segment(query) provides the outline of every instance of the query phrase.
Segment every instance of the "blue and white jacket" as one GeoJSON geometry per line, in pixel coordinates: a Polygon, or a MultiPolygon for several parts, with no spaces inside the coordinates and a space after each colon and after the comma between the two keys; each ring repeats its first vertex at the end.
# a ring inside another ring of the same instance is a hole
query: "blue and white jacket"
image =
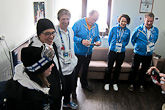
{"type": "Polygon", "coordinates": [[[149,56],[153,54],[153,51],[149,52],[147,52],[147,46],[150,42],[155,44],[158,38],[159,31],[158,28],[157,28],[153,26],[151,28],[151,34],[148,40],[147,35],[147,29],[144,25],[144,23],[142,24],[136,28],[134,30],[131,36],[132,36],[131,38],[131,42],[134,47],[134,53],[138,54],[142,56],[149,56]]]}
{"type": "Polygon", "coordinates": [[[85,40],[90,38],[92,39],[91,43],[97,42],[100,41],[99,32],[98,25],[96,23],[92,26],[90,32],[87,26],[87,24],[85,18],[84,18],[80,20],[75,23],[72,28],[74,32],[74,46],[75,54],[82,55],[88,55],[92,54],[92,51],[94,46],[92,45],[91,45],[88,47],[87,47],[82,44],[82,40],[85,39],[85,40]]]}
{"type": "Polygon", "coordinates": [[[121,43],[122,45],[121,52],[125,52],[125,46],[127,46],[129,42],[130,36],[130,31],[127,27],[123,28],[119,26],[119,23],[118,25],[113,27],[110,32],[109,35],[108,40],[109,46],[109,50],[117,52],[117,50],[115,50],[116,44],[117,43],[121,43]]]}

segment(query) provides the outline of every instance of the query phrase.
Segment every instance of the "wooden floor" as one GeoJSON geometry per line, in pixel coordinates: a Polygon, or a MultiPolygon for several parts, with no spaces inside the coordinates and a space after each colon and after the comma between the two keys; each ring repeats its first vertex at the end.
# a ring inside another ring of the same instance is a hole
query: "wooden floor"
{"type": "MultiPolygon", "coordinates": [[[[165,95],[162,94],[161,91],[160,87],[152,83],[147,83],[146,92],[144,93],[139,92],[139,88],[137,87],[134,92],[131,92],[127,90],[128,86],[127,82],[121,82],[118,84],[119,88],[119,91],[117,92],[114,91],[112,87],[111,87],[110,91],[105,91],[103,88],[104,85],[102,80],[89,80],[89,85],[95,90],[92,93],[82,89],[81,86],[82,85],[78,82],[79,84],[76,93],[77,91],[77,100],[73,100],[73,102],[76,102],[79,106],[80,107],[76,110],[161,110],[161,107],[164,102],[165,104],[165,95]]],[[[64,108],[62,109],[65,110],[70,110],[72,109],[64,108]]]]}

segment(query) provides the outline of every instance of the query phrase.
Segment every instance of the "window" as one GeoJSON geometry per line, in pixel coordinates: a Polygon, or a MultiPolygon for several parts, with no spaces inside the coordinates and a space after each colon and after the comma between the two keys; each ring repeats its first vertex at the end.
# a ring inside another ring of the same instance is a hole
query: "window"
{"type": "Polygon", "coordinates": [[[55,6],[55,16],[56,20],[55,23],[58,23],[57,14],[60,9],[64,8],[70,11],[71,15],[70,23],[69,26],[72,27],[74,23],[80,19],[81,19],[81,17],[82,13],[81,15],[82,9],[82,0],[55,0],[54,4],[55,2],[54,8],[55,6]]]}
{"type": "Polygon", "coordinates": [[[99,30],[101,35],[108,35],[109,29],[108,31],[110,24],[110,20],[111,4],[112,0],[54,0],[55,6],[54,4],[55,10],[54,8],[55,12],[54,11],[55,15],[55,21],[56,25],[58,22],[57,18],[57,14],[60,9],[64,8],[69,10],[71,14],[70,25],[71,28],[75,22],[82,18],[87,16],[90,11],[93,10],[93,9],[98,11],[100,16],[99,17],[98,21],[97,22],[98,26],[99,24],[99,30]]]}
{"type": "Polygon", "coordinates": [[[97,23],[99,27],[99,31],[102,32],[106,32],[106,28],[108,28],[107,23],[107,18],[108,4],[108,0],[87,0],[87,14],[92,10],[97,10],[99,13],[99,18],[97,22],[95,23],[97,23]]]}

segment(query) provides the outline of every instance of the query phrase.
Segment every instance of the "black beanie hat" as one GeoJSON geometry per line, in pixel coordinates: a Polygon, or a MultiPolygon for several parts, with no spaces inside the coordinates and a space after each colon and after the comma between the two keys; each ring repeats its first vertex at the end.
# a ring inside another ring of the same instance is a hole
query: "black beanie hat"
{"type": "Polygon", "coordinates": [[[49,29],[54,29],[55,31],[55,28],[52,22],[48,19],[44,18],[45,19],[39,19],[39,21],[37,23],[37,36],[39,36],[44,30],[49,29]]]}
{"type": "Polygon", "coordinates": [[[27,71],[29,73],[35,74],[39,74],[43,73],[46,69],[48,69],[53,62],[52,60],[50,61],[45,62],[47,63],[40,63],[39,66],[36,66],[40,68],[35,71],[30,71],[26,68],[29,67],[39,62],[39,60],[40,60],[42,59],[41,54],[43,49],[43,45],[42,47],[36,47],[30,46],[32,47],[28,47],[22,48],[21,53],[21,60],[23,64],[25,67],[25,71],[27,71]]]}

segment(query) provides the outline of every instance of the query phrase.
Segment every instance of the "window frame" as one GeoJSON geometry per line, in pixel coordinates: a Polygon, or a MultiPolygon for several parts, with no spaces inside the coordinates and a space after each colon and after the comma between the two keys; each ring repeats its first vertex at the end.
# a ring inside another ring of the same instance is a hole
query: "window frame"
{"type": "MultiPolygon", "coordinates": [[[[111,13],[110,15],[111,11],[112,3],[112,0],[108,0],[108,4],[107,15],[107,24],[108,28],[106,28],[106,32],[100,32],[100,35],[107,36],[109,32],[110,24],[111,13]]],[[[82,18],[87,17],[87,0],[82,0],[82,18]]]]}

